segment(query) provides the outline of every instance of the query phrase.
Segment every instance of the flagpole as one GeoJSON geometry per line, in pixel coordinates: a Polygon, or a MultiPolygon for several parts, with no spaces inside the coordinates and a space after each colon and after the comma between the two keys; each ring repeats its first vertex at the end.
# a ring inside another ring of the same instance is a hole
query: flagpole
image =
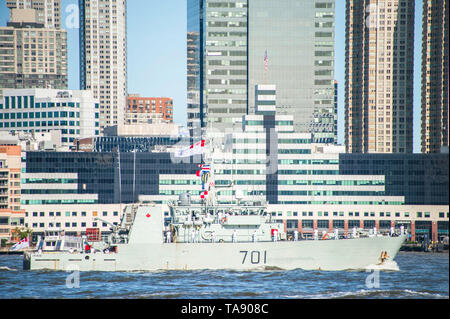
{"type": "Polygon", "coordinates": [[[267,69],[268,67],[268,60],[267,49],[265,50],[264,63],[265,67],[264,74],[264,84],[266,84],[267,69]]]}

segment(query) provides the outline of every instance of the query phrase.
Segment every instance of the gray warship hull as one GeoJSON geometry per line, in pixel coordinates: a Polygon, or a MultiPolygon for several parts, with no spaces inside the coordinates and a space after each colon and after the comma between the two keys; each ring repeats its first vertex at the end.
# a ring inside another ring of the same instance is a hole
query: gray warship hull
{"type": "Polygon", "coordinates": [[[162,230],[164,228],[163,213],[159,207],[144,207],[137,211],[127,242],[115,244],[113,252],[107,252],[100,250],[94,253],[58,251],[50,252],[28,252],[24,254],[23,268],[32,270],[45,269],[68,271],[72,270],[87,271],[132,271],[226,269],[240,270],[271,269],[284,269],[327,270],[331,271],[357,269],[365,269],[382,264],[381,256],[388,255],[385,261],[392,261],[395,257],[406,237],[405,235],[395,237],[385,236],[375,236],[362,238],[331,240],[268,241],[254,242],[201,242],[197,243],[185,242],[165,243],[162,230]]]}
{"type": "Polygon", "coordinates": [[[315,240],[248,243],[204,243],[130,244],[117,246],[117,253],[65,253],[51,252],[43,254],[31,253],[24,260],[24,269],[76,270],[85,271],[142,271],[165,270],[233,269],[238,270],[275,269],[336,270],[365,269],[381,263],[380,254],[385,251],[392,261],[404,240],[404,236],[394,237],[375,237],[341,240],[315,240]]]}

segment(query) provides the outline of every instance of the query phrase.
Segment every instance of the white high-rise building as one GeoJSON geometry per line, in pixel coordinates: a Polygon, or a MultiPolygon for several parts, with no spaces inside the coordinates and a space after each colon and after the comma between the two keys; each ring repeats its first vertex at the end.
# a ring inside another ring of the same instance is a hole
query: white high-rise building
{"type": "Polygon", "coordinates": [[[126,25],[126,0],[80,0],[80,89],[91,90],[95,99],[99,99],[100,111],[100,128],[102,132],[104,127],[123,123],[126,106],[127,92],[127,68],[126,25]]]}

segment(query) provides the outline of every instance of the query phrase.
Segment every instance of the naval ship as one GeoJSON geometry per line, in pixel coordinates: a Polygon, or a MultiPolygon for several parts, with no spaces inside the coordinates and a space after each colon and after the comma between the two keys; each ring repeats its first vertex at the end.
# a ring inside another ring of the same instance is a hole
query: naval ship
{"type": "Polygon", "coordinates": [[[126,206],[120,224],[112,225],[112,231],[108,238],[103,241],[89,243],[86,237],[82,238],[82,244],[65,247],[59,244],[57,250],[38,250],[24,253],[23,268],[27,270],[45,269],[66,271],[70,270],[91,271],[132,271],[221,269],[244,270],[273,269],[296,269],[332,271],[375,268],[388,263],[395,263],[394,259],[406,237],[404,233],[385,235],[373,233],[368,235],[354,230],[349,239],[341,239],[338,234],[326,234],[309,239],[288,236],[283,224],[273,218],[267,211],[265,203],[255,201],[231,205],[216,204],[210,205],[206,202],[194,203],[188,194],[181,194],[178,200],[165,204],[138,204],[126,206]]]}

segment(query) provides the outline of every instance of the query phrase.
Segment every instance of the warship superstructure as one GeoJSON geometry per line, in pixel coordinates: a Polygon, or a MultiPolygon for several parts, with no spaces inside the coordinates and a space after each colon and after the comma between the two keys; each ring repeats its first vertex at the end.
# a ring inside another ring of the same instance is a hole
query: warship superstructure
{"type": "Polygon", "coordinates": [[[83,249],[77,249],[25,252],[23,269],[38,269],[94,271],[142,271],[165,270],[227,269],[240,270],[267,269],[345,270],[378,267],[388,262],[392,262],[406,237],[405,233],[390,235],[353,233],[348,239],[342,239],[331,233],[308,240],[287,237],[283,224],[273,218],[267,211],[264,203],[258,202],[242,203],[238,205],[209,205],[205,202],[192,203],[188,194],[183,194],[178,201],[167,204],[151,204],[126,206],[120,225],[113,227],[113,231],[107,240],[91,243],[84,238],[83,249]]]}

